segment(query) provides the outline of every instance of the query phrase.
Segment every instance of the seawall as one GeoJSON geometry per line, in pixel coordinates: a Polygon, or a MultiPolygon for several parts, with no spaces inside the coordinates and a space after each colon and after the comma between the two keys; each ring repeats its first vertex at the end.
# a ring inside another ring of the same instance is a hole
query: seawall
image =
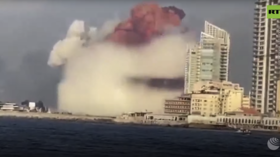
{"type": "Polygon", "coordinates": [[[107,121],[109,122],[113,120],[114,118],[114,117],[96,116],[77,115],[60,114],[48,113],[28,112],[24,112],[8,111],[0,111],[0,118],[3,117],[11,117],[26,118],[30,118],[47,119],[65,120],[76,120],[93,121],[107,121]]]}

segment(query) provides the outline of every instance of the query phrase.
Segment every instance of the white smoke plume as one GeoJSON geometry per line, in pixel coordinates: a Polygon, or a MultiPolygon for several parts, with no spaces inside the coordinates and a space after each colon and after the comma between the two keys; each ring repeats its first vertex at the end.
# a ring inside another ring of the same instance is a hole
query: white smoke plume
{"type": "Polygon", "coordinates": [[[169,78],[182,77],[184,73],[186,50],[186,46],[193,42],[185,36],[179,34],[165,35],[153,41],[148,45],[141,47],[133,48],[119,45],[103,40],[105,36],[112,32],[116,22],[110,22],[104,25],[100,30],[95,28],[87,28],[83,21],[74,21],[68,31],[66,38],[58,42],[54,47],[50,55],[48,63],[51,66],[64,66],[64,75],[58,87],[58,107],[60,110],[67,111],[74,113],[81,113],[95,115],[117,115],[123,112],[138,111],[148,110],[156,113],[163,111],[164,99],[168,98],[172,98],[182,93],[182,91],[172,91],[152,89],[144,85],[134,84],[128,81],[131,78],[169,78]]]}

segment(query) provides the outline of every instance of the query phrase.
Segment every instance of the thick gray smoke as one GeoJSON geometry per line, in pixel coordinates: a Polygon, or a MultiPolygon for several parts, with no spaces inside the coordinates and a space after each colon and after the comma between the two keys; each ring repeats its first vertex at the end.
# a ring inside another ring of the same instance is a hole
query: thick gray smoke
{"type": "Polygon", "coordinates": [[[178,34],[173,34],[165,35],[153,41],[148,45],[141,47],[133,48],[115,44],[104,40],[104,37],[111,33],[116,23],[112,22],[106,23],[100,30],[96,28],[91,28],[85,27],[84,21],[74,21],[69,29],[65,39],[58,42],[54,47],[51,53],[48,64],[51,66],[64,66],[64,75],[58,87],[58,106],[60,110],[78,113],[97,115],[116,115],[123,112],[148,110],[154,112],[163,112],[164,99],[168,98],[172,98],[183,92],[181,91],[171,91],[159,89],[153,89],[143,84],[132,83],[129,78],[175,78],[182,77],[184,73],[186,50],[186,45],[193,42],[185,36],[178,34]]]}

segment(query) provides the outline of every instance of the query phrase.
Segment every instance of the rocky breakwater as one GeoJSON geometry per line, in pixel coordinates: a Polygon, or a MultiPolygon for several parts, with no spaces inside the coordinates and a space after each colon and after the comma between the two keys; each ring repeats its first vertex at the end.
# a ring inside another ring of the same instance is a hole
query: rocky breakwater
{"type": "Polygon", "coordinates": [[[113,117],[98,116],[80,115],[67,114],[55,113],[47,113],[29,112],[25,112],[7,111],[0,111],[0,118],[3,117],[7,117],[24,118],[29,118],[46,119],[64,120],[79,120],[86,121],[103,122],[113,122],[111,121],[115,118],[113,117]]]}

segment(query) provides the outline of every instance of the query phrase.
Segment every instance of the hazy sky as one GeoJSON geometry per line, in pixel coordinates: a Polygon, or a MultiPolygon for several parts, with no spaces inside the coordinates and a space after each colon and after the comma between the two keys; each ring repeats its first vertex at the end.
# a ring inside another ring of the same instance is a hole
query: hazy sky
{"type": "MultiPolygon", "coordinates": [[[[78,19],[84,20],[92,25],[100,26],[104,22],[109,19],[118,18],[122,19],[128,16],[130,8],[141,1],[131,0],[99,0],[91,1],[87,0],[33,1],[15,0],[5,1],[0,1],[0,60],[0,78],[3,91],[0,94],[0,99],[15,101],[19,101],[27,98],[36,100],[41,99],[50,103],[55,103],[56,85],[59,79],[58,71],[48,67],[46,63],[50,52],[54,43],[59,39],[63,38],[69,26],[73,20],[78,19]]],[[[252,49],[254,0],[239,1],[211,0],[181,0],[165,1],[163,0],[158,2],[163,5],[174,5],[182,9],[186,12],[186,17],[184,22],[191,30],[197,34],[203,29],[204,19],[228,31],[231,35],[230,73],[229,80],[238,83],[245,87],[246,91],[249,91],[251,78],[252,49]]]]}

